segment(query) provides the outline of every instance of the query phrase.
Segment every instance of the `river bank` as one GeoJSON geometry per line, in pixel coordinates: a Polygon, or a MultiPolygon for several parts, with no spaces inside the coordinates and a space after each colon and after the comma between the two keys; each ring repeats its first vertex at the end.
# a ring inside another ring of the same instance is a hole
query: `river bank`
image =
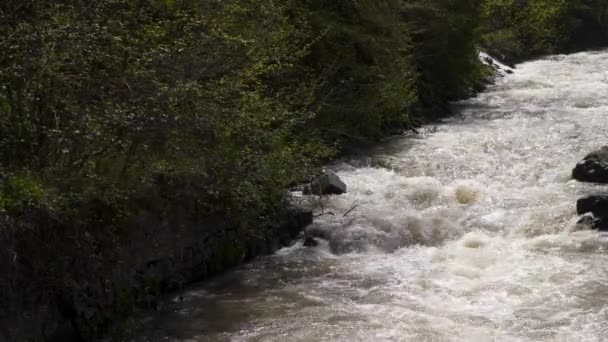
{"type": "Polygon", "coordinates": [[[336,166],[339,175],[349,187],[347,194],[326,199],[323,215],[313,224],[333,234],[315,248],[304,248],[299,244],[178,294],[184,301],[167,301],[159,312],[148,317],[137,342],[149,336],[175,341],[283,341],[287,339],[325,341],[413,340],[446,341],[491,340],[501,341],[598,340],[608,335],[605,325],[608,239],[596,231],[580,230],[575,202],[587,194],[608,190],[606,186],[572,181],[572,168],[588,153],[604,145],[608,122],[604,116],[608,103],[603,95],[608,89],[603,73],[607,52],[598,51],[568,55],[552,56],[518,65],[517,70],[474,98],[458,103],[459,113],[418,138],[394,138],[360,158],[354,157],[336,166]],[[344,216],[356,204],[357,208],[344,216]]]}
{"type": "MultiPolygon", "coordinates": [[[[285,199],[285,189],[318,172],[321,166],[360,142],[374,143],[391,134],[450,116],[449,102],[478,94],[489,72],[477,59],[477,46],[486,46],[508,58],[522,58],[571,49],[578,37],[601,44],[605,27],[603,2],[534,0],[520,2],[455,0],[337,1],[264,0],[180,1],[83,1],[7,0],[0,3],[0,164],[0,340],[93,340],[112,330],[118,330],[134,310],[155,308],[160,295],[285,244],[310,220],[311,212],[291,211],[285,199]]],[[[361,249],[368,234],[360,231],[354,242],[341,243],[340,233],[329,237],[331,250],[338,253],[361,249]]],[[[387,251],[402,248],[400,239],[373,238],[387,251]]],[[[355,204],[340,215],[353,219],[361,209],[355,204]]],[[[465,203],[475,198],[466,188],[457,196],[465,203]]],[[[385,161],[373,162],[376,167],[391,167],[385,161]]],[[[326,198],[317,202],[326,209],[326,198]]]]}
{"type": "MultiPolygon", "coordinates": [[[[250,227],[233,223],[220,214],[210,215],[198,210],[200,199],[196,190],[197,183],[182,180],[181,186],[176,186],[178,197],[161,185],[129,200],[132,206],[138,208],[136,214],[128,216],[117,228],[121,233],[117,236],[110,230],[112,226],[105,218],[113,215],[116,211],[99,200],[88,203],[79,203],[79,211],[88,210],[90,218],[99,218],[98,225],[67,220],[65,216],[42,209],[23,212],[27,217],[18,224],[10,221],[2,222],[3,234],[11,234],[20,251],[29,253],[20,257],[29,260],[43,259],[47,262],[39,267],[38,272],[69,272],[73,278],[81,277],[89,280],[82,283],[65,283],[61,293],[54,289],[40,291],[38,296],[11,302],[11,311],[19,311],[22,315],[15,317],[2,317],[2,339],[6,341],[81,341],[86,336],[93,336],[111,331],[119,331],[127,326],[127,318],[137,309],[149,310],[155,308],[160,298],[166,293],[178,290],[191,283],[217,274],[261,255],[272,254],[281,247],[289,245],[304,227],[312,223],[312,211],[286,201],[264,220],[265,226],[250,227]],[[92,247],[81,242],[79,248],[72,248],[72,240],[91,242],[92,247]],[[63,258],[54,258],[57,248],[62,249],[63,258]],[[82,250],[91,250],[92,254],[84,254],[82,250]]],[[[29,275],[17,271],[12,272],[14,283],[29,275]]],[[[24,290],[34,291],[39,284],[31,283],[24,290]]]]}

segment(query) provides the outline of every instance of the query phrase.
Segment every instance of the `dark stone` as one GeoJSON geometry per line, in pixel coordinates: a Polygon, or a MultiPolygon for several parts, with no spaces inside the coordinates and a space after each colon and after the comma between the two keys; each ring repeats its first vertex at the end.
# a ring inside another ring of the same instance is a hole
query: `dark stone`
{"type": "Polygon", "coordinates": [[[591,229],[593,229],[601,231],[608,231],[608,219],[606,218],[597,218],[592,215],[593,214],[588,213],[580,218],[577,224],[580,225],[588,227],[591,229]]]}
{"type": "Polygon", "coordinates": [[[592,195],[590,196],[586,196],[582,198],[577,201],[577,212],[580,216],[588,213],[592,213],[594,217],[599,218],[608,218],[608,195],[592,195]]]}
{"type": "Polygon", "coordinates": [[[608,195],[592,195],[581,198],[577,202],[577,213],[580,215],[584,215],[578,222],[578,224],[589,226],[594,229],[597,229],[601,231],[608,231],[608,195]]]}
{"type": "Polygon", "coordinates": [[[319,243],[318,242],[316,239],[310,236],[306,236],[303,245],[305,247],[314,247],[318,246],[319,243]]]}
{"type": "Polygon", "coordinates": [[[577,180],[585,182],[608,183],[608,146],[605,146],[600,149],[589,154],[580,162],[576,166],[573,170],[572,177],[577,180]]]}
{"type": "Polygon", "coordinates": [[[315,180],[305,187],[303,192],[304,194],[325,195],[339,195],[347,192],[347,187],[345,183],[340,179],[338,175],[331,171],[327,171],[320,176],[315,179],[315,180]]]}
{"type": "Polygon", "coordinates": [[[508,74],[512,74],[515,72],[513,70],[509,69],[505,69],[505,72],[508,74]]]}

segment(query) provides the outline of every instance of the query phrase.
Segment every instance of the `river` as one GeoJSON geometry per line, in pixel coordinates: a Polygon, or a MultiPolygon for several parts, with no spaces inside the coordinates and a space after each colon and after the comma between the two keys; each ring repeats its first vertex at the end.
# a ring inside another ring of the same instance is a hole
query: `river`
{"type": "Polygon", "coordinates": [[[572,341],[608,341],[608,237],[596,232],[578,229],[575,204],[578,197],[608,188],[571,180],[571,169],[589,152],[608,142],[608,52],[588,52],[564,56],[554,56],[518,65],[515,73],[501,79],[475,98],[456,104],[459,114],[413,137],[398,137],[369,151],[369,156],[338,163],[335,169],[349,187],[349,193],[324,200],[323,215],[316,219],[317,228],[331,232],[330,241],[322,241],[318,247],[306,248],[300,243],[182,292],[145,320],[146,335],[150,341],[572,341]]]}

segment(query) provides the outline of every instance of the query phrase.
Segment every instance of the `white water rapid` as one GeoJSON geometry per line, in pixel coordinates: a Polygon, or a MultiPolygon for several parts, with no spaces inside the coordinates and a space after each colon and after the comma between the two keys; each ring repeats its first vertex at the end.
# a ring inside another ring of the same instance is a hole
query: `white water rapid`
{"type": "Polygon", "coordinates": [[[575,203],[583,195],[608,190],[608,188],[571,180],[571,170],[586,154],[608,142],[608,52],[589,52],[566,56],[555,56],[517,66],[514,74],[506,76],[477,97],[457,105],[461,115],[429,129],[420,137],[399,137],[371,151],[368,158],[359,158],[337,165],[335,169],[349,187],[347,194],[326,199],[323,216],[317,218],[317,228],[330,232],[331,240],[313,248],[301,247],[301,243],[182,293],[184,300],[167,303],[159,315],[148,319],[150,341],[569,341],[608,341],[608,238],[593,231],[577,230],[575,203]]]}

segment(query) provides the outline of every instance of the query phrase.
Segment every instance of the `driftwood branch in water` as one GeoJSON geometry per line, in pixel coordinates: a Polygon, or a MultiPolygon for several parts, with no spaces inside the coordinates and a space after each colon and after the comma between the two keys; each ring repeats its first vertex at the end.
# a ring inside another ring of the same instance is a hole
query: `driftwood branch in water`
{"type": "Polygon", "coordinates": [[[345,217],[350,213],[355,210],[358,206],[358,204],[355,204],[352,208],[347,211],[342,217],[345,217]]]}

